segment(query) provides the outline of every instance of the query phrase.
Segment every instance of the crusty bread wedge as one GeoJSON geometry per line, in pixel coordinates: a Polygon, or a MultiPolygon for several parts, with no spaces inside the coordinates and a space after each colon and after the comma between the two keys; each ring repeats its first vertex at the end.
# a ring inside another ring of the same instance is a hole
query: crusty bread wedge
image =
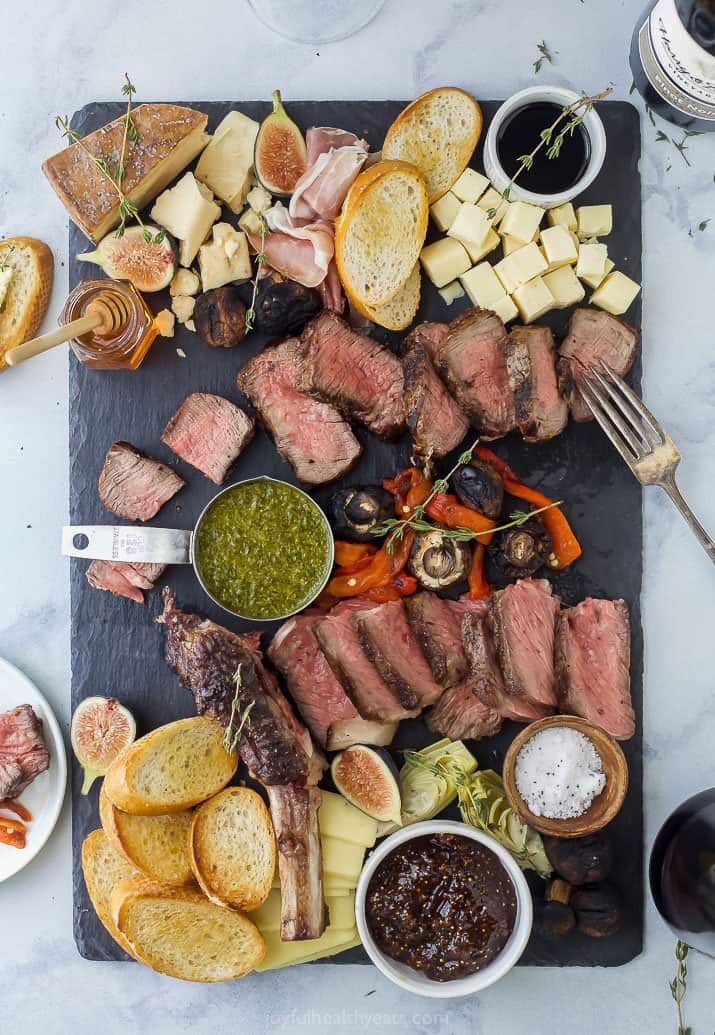
{"type": "Polygon", "coordinates": [[[419,307],[421,288],[421,278],[419,264],[416,264],[403,287],[393,299],[384,306],[374,308],[361,303],[350,295],[348,297],[357,310],[371,321],[390,330],[396,331],[405,329],[412,323],[419,307]]]}
{"type": "Polygon", "coordinates": [[[112,920],[110,908],[110,898],[114,886],[124,879],[139,876],[138,872],[123,856],[116,852],[103,830],[98,829],[91,832],[85,839],[82,845],[81,857],[83,874],[89,896],[98,918],[110,935],[128,954],[132,955],[131,948],[112,920]]]}
{"type": "Polygon", "coordinates": [[[0,371],[6,367],[5,355],[8,350],[34,337],[47,311],[53,282],[54,260],[49,247],[41,241],[30,237],[3,238],[0,242],[0,295],[5,296],[0,299],[0,371]]]}
{"type": "Polygon", "coordinates": [[[401,292],[413,271],[425,239],[429,210],[426,187],[421,176],[414,166],[398,161],[380,161],[360,174],[351,186],[336,223],[335,252],[340,279],[346,291],[357,305],[373,308],[383,307],[401,292]]]}
{"type": "Polygon", "coordinates": [[[198,716],[176,721],[156,729],[125,748],[111,765],[105,776],[104,788],[109,799],[118,809],[137,815],[154,816],[180,812],[210,798],[225,786],[236,772],[238,762],[237,755],[227,753],[223,745],[224,731],[217,721],[208,717],[198,716]]]}
{"type": "Polygon", "coordinates": [[[276,864],[276,850],[275,837],[270,815],[260,795],[248,788],[230,787],[215,796],[195,810],[189,833],[189,855],[194,876],[207,897],[217,904],[229,906],[248,911],[257,908],[266,900],[270,892],[276,864]]]}
{"type": "Polygon", "coordinates": [[[403,110],[386,133],[382,153],[383,159],[397,159],[411,163],[417,167],[426,181],[430,205],[450,189],[467,166],[479,139],[482,127],[482,111],[476,101],[464,91],[451,87],[443,87],[429,91],[417,98],[403,110]]]}
{"type": "Polygon", "coordinates": [[[151,816],[134,815],[120,810],[114,806],[107,795],[103,783],[99,797],[99,812],[103,829],[114,849],[128,861],[134,869],[149,878],[164,883],[181,886],[193,884],[193,875],[189,859],[188,838],[193,813],[189,810],[167,815],[151,816]]]}
{"type": "Polygon", "coordinates": [[[140,878],[129,878],[119,882],[112,891],[110,902],[111,916],[115,925],[130,946],[135,959],[156,971],[179,979],[198,982],[218,982],[239,978],[255,968],[263,959],[265,952],[264,939],[251,920],[240,912],[215,905],[198,890],[186,888],[171,888],[140,878]]]}

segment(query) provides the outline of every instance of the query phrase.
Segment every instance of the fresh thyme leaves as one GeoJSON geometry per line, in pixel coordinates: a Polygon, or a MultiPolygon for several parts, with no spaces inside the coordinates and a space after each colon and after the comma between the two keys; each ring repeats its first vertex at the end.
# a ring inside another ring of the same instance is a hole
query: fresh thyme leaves
{"type": "Polygon", "coordinates": [[[242,685],[241,678],[241,665],[239,664],[234,674],[233,679],[236,688],[232,702],[229,722],[225,730],[223,744],[226,751],[230,754],[235,752],[241,737],[243,729],[246,723],[250,724],[250,715],[255,702],[251,701],[243,711],[240,710],[239,697],[242,685]],[[234,727],[235,719],[239,717],[238,725],[234,727]]]}
{"type": "Polygon", "coordinates": [[[689,945],[678,939],[675,949],[675,955],[677,963],[675,976],[669,984],[672,997],[676,1004],[677,1011],[678,1027],[677,1035],[692,1035],[692,1028],[684,1025],[682,1009],[682,1005],[687,989],[687,958],[689,951],[689,945]]]}
{"type": "Polygon", "coordinates": [[[4,272],[8,267],[8,263],[10,255],[15,251],[15,245],[13,244],[6,250],[0,258],[0,272],[4,272]]]}
{"type": "MultiPolygon", "coordinates": [[[[538,59],[533,62],[533,69],[535,74],[539,73],[545,60],[550,64],[554,64],[553,55],[545,41],[542,40],[541,42],[537,44],[537,49],[540,55],[538,59]]],[[[555,50],[553,54],[557,53],[555,50]]]]}
{"type": "Polygon", "coordinates": [[[262,268],[267,261],[267,257],[264,251],[265,240],[269,230],[267,223],[263,214],[261,212],[258,216],[261,225],[260,234],[260,250],[256,255],[256,269],[250,306],[246,313],[245,320],[245,329],[248,333],[254,326],[256,315],[255,307],[260,276],[262,268]]]}
{"type": "Polygon", "coordinates": [[[698,225],[698,230],[703,233],[707,228],[711,221],[711,219],[709,218],[702,221],[698,225]]]}
{"type": "Polygon", "coordinates": [[[676,140],[668,135],[663,130],[659,129],[656,134],[655,139],[656,142],[665,142],[670,143],[679,154],[687,166],[690,167],[691,163],[686,153],[688,150],[688,145],[687,141],[692,137],[701,135],[701,131],[685,130],[681,140],[676,140]]]}

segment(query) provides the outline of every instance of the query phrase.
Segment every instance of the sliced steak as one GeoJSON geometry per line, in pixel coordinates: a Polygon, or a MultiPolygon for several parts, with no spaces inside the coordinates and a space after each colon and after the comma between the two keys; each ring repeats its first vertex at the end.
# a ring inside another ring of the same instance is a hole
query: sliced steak
{"type": "Polygon", "coordinates": [[[554,642],[555,624],[559,609],[559,600],[552,595],[550,584],[544,580],[523,579],[494,593],[489,600],[489,612],[499,664],[507,693],[524,697],[532,704],[554,709],[557,704],[554,681],[554,642]]]}
{"type": "Polygon", "coordinates": [[[549,713],[549,709],[533,703],[523,696],[507,693],[497,659],[491,623],[487,614],[467,612],[462,620],[462,634],[464,649],[468,660],[473,691],[480,700],[503,717],[517,721],[532,721],[549,713]]]}
{"type": "Polygon", "coordinates": [[[447,688],[461,681],[467,673],[467,661],[463,649],[459,616],[453,606],[453,602],[442,599],[435,593],[422,591],[404,599],[404,604],[406,616],[419,645],[430,666],[434,678],[440,686],[447,688]]]}
{"type": "Polygon", "coordinates": [[[188,396],[166,426],[162,435],[162,441],[179,457],[200,471],[217,484],[223,482],[230,468],[253,436],[255,422],[240,408],[221,396],[198,392],[188,396]]]}
{"type": "Polygon", "coordinates": [[[425,714],[426,724],[431,732],[454,740],[463,739],[478,739],[496,734],[501,726],[502,718],[499,712],[482,701],[473,691],[473,682],[469,677],[446,690],[438,702],[425,714]]]}
{"type": "Polygon", "coordinates": [[[105,507],[118,517],[130,521],[147,521],[154,517],[165,503],[175,495],[185,484],[184,480],[174,471],[157,460],[142,454],[127,442],[118,441],[109,448],[99,479],[98,487],[100,500],[105,507]]]}
{"type": "Polygon", "coordinates": [[[385,603],[369,610],[365,610],[353,616],[353,623],[364,651],[376,667],[387,684],[395,690],[401,703],[408,709],[426,707],[433,704],[441,695],[443,689],[435,680],[417,639],[408,621],[403,602],[399,600],[385,603]]]}
{"type": "Polygon", "coordinates": [[[408,340],[423,347],[432,361],[436,363],[439,351],[449,332],[449,324],[440,322],[424,321],[411,331],[403,344],[403,349],[408,340]]]}
{"type": "Polygon", "coordinates": [[[555,364],[555,347],[553,335],[549,327],[533,326],[516,326],[511,329],[506,347],[506,360],[510,388],[514,394],[517,424],[526,441],[539,441],[549,439],[559,434],[565,428],[568,418],[568,407],[558,391],[555,364]]]}
{"type": "Polygon", "coordinates": [[[140,604],[144,603],[143,590],[151,590],[166,568],[164,564],[117,562],[102,560],[93,560],[86,571],[86,578],[92,587],[131,599],[140,604]]]}
{"type": "MultiPolygon", "coordinates": [[[[404,395],[404,409],[407,426],[414,440],[416,454],[425,458],[445,456],[463,440],[469,428],[469,422],[458,404],[452,397],[435,370],[430,354],[421,339],[438,336],[423,333],[422,328],[426,325],[420,325],[406,337],[403,343],[404,395]]],[[[429,326],[447,329],[445,325],[437,324],[429,326]]]]}
{"type": "Polygon", "coordinates": [[[48,769],[50,762],[42,731],[42,722],[29,704],[22,704],[0,715],[0,799],[13,799],[18,797],[32,782],[41,773],[48,769]]]}
{"type": "Polygon", "coordinates": [[[404,383],[402,365],[398,357],[367,335],[356,332],[349,324],[333,313],[325,311],[306,324],[301,337],[303,358],[300,386],[305,392],[337,407],[347,418],[357,420],[379,437],[390,438],[400,434],[404,427],[403,404],[404,383]]]}
{"type": "Polygon", "coordinates": [[[631,368],[635,358],[639,336],[636,328],[604,311],[590,307],[576,309],[570,318],[566,335],[559,349],[558,372],[559,387],[567,401],[574,420],[584,422],[593,418],[578,389],[579,382],[584,373],[590,374],[589,366],[606,362],[619,376],[625,376],[631,368]]]}
{"type": "Polygon", "coordinates": [[[438,351],[438,367],[454,397],[470,421],[485,438],[491,439],[503,436],[515,428],[516,423],[514,396],[509,384],[506,361],[508,337],[504,324],[494,312],[471,307],[450,322],[448,335],[438,351]]]}
{"type": "Polygon", "coordinates": [[[629,739],[635,733],[635,715],[632,707],[630,683],[630,624],[628,607],[625,601],[588,598],[574,607],[561,611],[557,623],[555,653],[557,682],[560,711],[580,716],[594,722],[617,739],[629,739]]]}
{"type": "Polygon", "coordinates": [[[290,465],[301,482],[310,485],[319,485],[333,480],[348,472],[360,455],[362,448],[349,426],[333,406],[310,397],[298,388],[301,365],[300,346],[297,339],[288,339],[257,354],[238,374],[238,386],[255,408],[261,420],[273,437],[279,454],[290,465]]]}

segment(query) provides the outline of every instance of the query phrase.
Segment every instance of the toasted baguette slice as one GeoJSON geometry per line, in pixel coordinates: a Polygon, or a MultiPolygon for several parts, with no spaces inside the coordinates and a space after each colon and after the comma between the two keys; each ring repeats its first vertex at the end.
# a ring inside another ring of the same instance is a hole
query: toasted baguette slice
{"type": "Polygon", "coordinates": [[[8,350],[34,337],[44,318],[49,303],[53,280],[54,260],[49,247],[41,241],[30,237],[17,237],[0,240],[0,265],[6,268],[0,275],[3,279],[10,275],[4,299],[0,305],[0,371],[6,367],[5,355],[8,350]]]}
{"type": "Polygon", "coordinates": [[[412,163],[418,168],[426,183],[430,205],[450,189],[467,166],[479,139],[482,127],[482,113],[479,105],[468,93],[456,88],[444,87],[429,91],[417,98],[403,110],[387,132],[384,141],[382,155],[384,159],[397,159],[412,163]]]}
{"type": "Polygon", "coordinates": [[[360,174],[351,186],[336,224],[335,249],[339,276],[346,291],[358,305],[374,308],[385,306],[403,289],[413,271],[425,239],[429,210],[426,187],[419,172],[406,162],[380,161],[360,174]]]}
{"type": "Polygon", "coordinates": [[[112,921],[131,947],[134,958],[156,971],[180,979],[198,982],[217,982],[239,978],[255,968],[264,959],[265,945],[260,932],[250,919],[239,912],[214,905],[199,890],[172,888],[140,878],[129,878],[119,882],[112,891],[110,903],[112,921]]]}
{"type": "MultiPolygon", "coordinates": [[[[137,132],[137,141],[127,143],[123,192],[141,210],[161,192],[200,152],[210,139],[205,132],[207,116],[196,110],[171,104],[141,104],[132,111],[132,120],[137,132]]],[[[116,170],[120,158],[125,126],[124,117],[120,117],[49,158],[42,165],[43,171],[73,220],[93,242],[97,243],[120,222],[119,197],[105,176],[92,161],[86,151],[108,162],[110,170],[116,170]]]]}
{"type": "Polygon", "coordinates": [[[254,791],[247,788],[231,787],[214,796],[195,811],[189,832],[189,855],[194,876],[209,899],[219,905],[225,905],[249,911],[260,906],[269,895],[276,865],[276,848],[274,831],[269,813],[261,797],[254,791]]]}
{"type": "Polygon", "coordinates": [[[117,808],[136,815],[153,816],[181,812],[211,797],[225,786],[236,772],[238,762],[236,754],[228,754],[223,747],[224,732],[217,720],[199,716],[172,722],[149,733],[124,749],[111,765],[105,777],[104,788],[109,799],[117,808]]]}
{"type": "Polygon", "coordinates": [[[112,920],[110,908],[110,898],[114,886],[124,879],[139,876],[138,872],[123,856],[116,852],[103,830],[98,829],[91,832],[85,839],[82,845],[81,857],[83,874],[90,900],[100,921],[110,935],[129,955],[133,955],[131,948],[112,920]]]}
{"type": "Polygon", "coordinates": [[[404,286],[392,300],[383,306],[375,308],[362,304],[350,295],[348,297],[357,310],[371,321],[390,330],[396,331],[405,329],[412,323],[419,307],[421,288],[421,278],[419,264],[416,264],[404,286]]]}
{"type": "Polygon", "coordinates": [[[164,883],[181,886],[193,884],[193,875],[189,860],[188,837],[193,813],[189,810],[162,816],[139,816],[121,811],[112,804],[102,784],[99,797],[99,812],[103,829],[114,849],[128,861],[134,869],[149,878],[164,883]]]}

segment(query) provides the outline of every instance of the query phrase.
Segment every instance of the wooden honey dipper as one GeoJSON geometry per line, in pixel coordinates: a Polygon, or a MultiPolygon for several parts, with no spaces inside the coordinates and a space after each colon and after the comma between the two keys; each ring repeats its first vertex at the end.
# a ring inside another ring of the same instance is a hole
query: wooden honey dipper
{"type": "Polygon", "coordinates": [[[128,301],[121,293],[108,291],[90,300],[82,317],[60,327],[56,330],[21,344],[9,350],[4,358],[9,366],[15,366],[58,345],[91,332],[106,337],[118,334],[131,316],[131,309],[128,301]]]}

